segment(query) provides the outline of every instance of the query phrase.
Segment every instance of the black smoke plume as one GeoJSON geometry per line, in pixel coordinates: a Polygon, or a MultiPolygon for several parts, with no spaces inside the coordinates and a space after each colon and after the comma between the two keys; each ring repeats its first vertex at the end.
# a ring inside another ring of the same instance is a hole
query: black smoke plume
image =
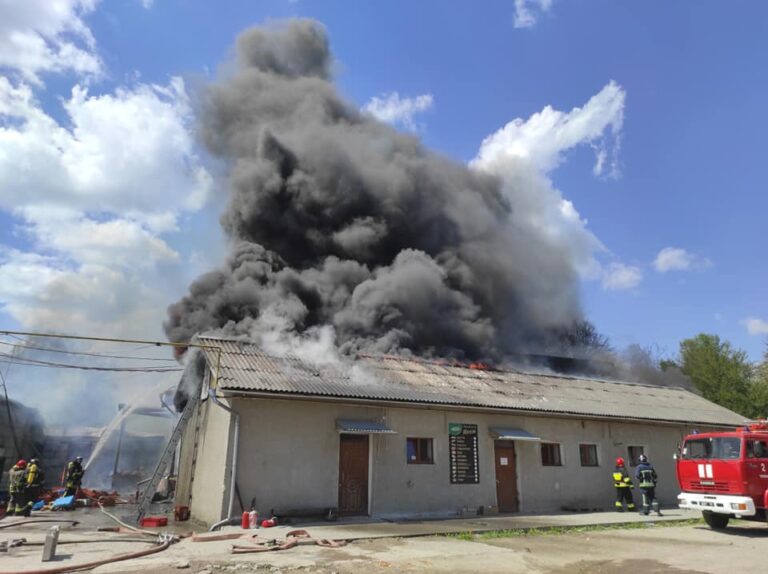
{"type": "Polygon", "coordinates": [[[510,215],[517,209],[501,191],[500,181],[425,149],[416,137],[401,133],[364,114],[340,97],[332,82],[333,61],[324,27],[313,20],[295,20],[248,29],[238,38],[234,70],[206,90],[202,103],[201,132],[208,150],[228,163],[230,199],[221,221],[233,247],[225,266],[196,279],[183,299],[170,306],[165,328],[170,341],[185,342],[198,332],[213,331],[255,339],[277,330],[302,336],[332,327],[335,344],[343,352],[394,352],[498,360],[519,352],[562,352],[564,344],[572,351],[582,345],[577,335],[584,323],[579,303],[577,274],[568,253],[542,230],[513,225],[510,215]]]}

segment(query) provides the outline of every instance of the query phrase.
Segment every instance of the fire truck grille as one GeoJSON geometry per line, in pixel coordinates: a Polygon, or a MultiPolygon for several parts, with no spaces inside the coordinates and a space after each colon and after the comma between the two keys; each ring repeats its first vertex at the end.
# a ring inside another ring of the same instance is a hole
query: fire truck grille
{"type": "Polygon", "coordinates": [[[690,491],[707,492],[729,492],[729,487],[728,482],[722,481],[705,481],[701,483],[693,482],[690,485],[690,491]]]}

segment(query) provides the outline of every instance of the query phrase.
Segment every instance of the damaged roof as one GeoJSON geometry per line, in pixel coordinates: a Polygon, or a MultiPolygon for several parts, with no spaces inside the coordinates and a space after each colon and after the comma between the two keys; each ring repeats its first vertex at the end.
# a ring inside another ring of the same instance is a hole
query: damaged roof
{"type": "Polygon", "coordinates": [[[684,389],[543,373],[480,369],[428,361],[386,356],[378,357],[365,356],[353,361],[327,365],[314,365],[294,357],[272,357],[251,343],[200,335],[196,343],[211,347],[202,349],[212,370],[219,364],[218,388],[222,391],[308,397],[319,397],[496,409],[591,417],[601,417],[726,426],[743,424],[746,418],[684,389]]]}

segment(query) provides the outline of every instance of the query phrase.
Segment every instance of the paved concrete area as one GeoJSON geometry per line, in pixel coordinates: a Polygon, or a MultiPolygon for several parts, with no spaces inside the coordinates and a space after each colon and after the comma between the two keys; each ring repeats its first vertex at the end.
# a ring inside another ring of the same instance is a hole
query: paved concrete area
{"type": "MultiPolygon", "coordinates": [[[[602,512],[580,513],[560,513],[529,515],[522,514],[438,520],[409,521],[373,521],[369,520],[280,526],[258,531],[263,535],[271,537],[283,537],[287,531],[297,528],[307,528],[317,537],[349,541],[364,539],[392,537],[413,537],[435,535],[455,534],[465,532],[485,532],[502,530],[620,524],[630,522],[660,522],[685,520],[699,517],[701,513],[678,509],[663,510],[663,516],[646,516],[635,513],[602,512]]],[[[231,527],[223,531],[239,530],[231,527]]]]}
{"type": "MultiPolygon", "coordinates": [[[[389,522],[361,521],[284,526],[247,532],[233,527],[222,532],[233,535],[252,534],[281,541],[291,529],[304,528],[314,537],[350,541],[342,548],[325,548],[303,544],[289,550],[257,554],[231,555],[232,543],[248,544],[247,540],[194,541],[188,538],[157,555],[102,566],[93,571],[97,574],[149,571],[167,574],[183,572],[206,574],[234,571],[312,572],[345,574],[355,572],[539,572],[543,574],[603,573],[644,574],[671,572],[690,574],[728,571],[744,568],[762,572],[768,526],[740,521],[723,532],[716,532],[701,524],[678,525],[674,522],[699,517],[696,513],[669,509],[662,518],[625,513],[570,513],[539,515],[516,515],[444,520],[389,522]],[[563,533],[562,528],[605,525],[607,530],[563,533]],[[541,534],[541,529],[556,527],[558,534],[541,534]],[[513,536],[497,537],[502,530],[516,530],[513,536]],[[518,529],[535,529],[532,534],[522,535],[518,529]]],[[[98,511],[79,511],[59,516],[83,521],[77,527],[63,526],[56,562],[41,563],[42,542],[51,523],[21,525],[0,531],[0,541],[24,537],[28,544],[0,556],[0,572],[21,572],[75,565],[153,546],[151,542],[135,535],[97,532],[98,527],[114,523],[98,511]]],[[[40,514],[36,518],[54,518],[58,515],[40,514]]],[[[3,519],[0,526],[18,520],[3,519]]]]}

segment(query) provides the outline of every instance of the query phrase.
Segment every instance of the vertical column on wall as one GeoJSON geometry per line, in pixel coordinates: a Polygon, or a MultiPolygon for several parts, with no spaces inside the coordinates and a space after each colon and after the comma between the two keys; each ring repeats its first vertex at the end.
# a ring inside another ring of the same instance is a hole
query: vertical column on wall
{"type": "MultiPolygon", "coordinates": [[[[179,458],[175,502],[178,505],[191,506],[192,494],[192,486],[197,458],[202,417],[205,402],[200,400],[183,436],[179,448],[179,458]]],[[[204,389],[207,388],[211,373],[206,369],[203,384],[204,389]]]]}

